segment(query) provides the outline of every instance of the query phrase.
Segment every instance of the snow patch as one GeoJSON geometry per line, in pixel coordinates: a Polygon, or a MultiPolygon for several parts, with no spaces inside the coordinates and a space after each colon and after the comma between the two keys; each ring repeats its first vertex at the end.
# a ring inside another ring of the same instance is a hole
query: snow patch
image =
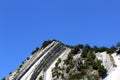
{"type": "Polygon", "coordinates": [[[118,67],[113,67],[111,71],[109,71],[108,76],[103,80],[120,80],[120,55],[117,55],[117,53],[113,53],[112,56],[114,61],[117,66],[118,67]]]}

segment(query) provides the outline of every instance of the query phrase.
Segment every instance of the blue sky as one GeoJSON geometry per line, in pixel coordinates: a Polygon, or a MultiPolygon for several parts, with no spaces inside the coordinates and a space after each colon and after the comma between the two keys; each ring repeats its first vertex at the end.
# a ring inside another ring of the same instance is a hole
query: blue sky
{"type": "Polygon", "coordinates": [[[30,56],[32,51],[38,46],[42,46],[41,45],[44,40],[52,39],[56,39],[61,41],[66,44],[74,45],[79,43],[84,44],[89,43],[87,44],[101,46],[103,45],[110,46],[120,41],[120,36],[119,32],[120,28],[120,1],[118,0],[0,0],[0,79],[4,77],[8,76],[9,72],[11,72],[15,70],[21,63],[23,61],[29,56],[30,56]]]}

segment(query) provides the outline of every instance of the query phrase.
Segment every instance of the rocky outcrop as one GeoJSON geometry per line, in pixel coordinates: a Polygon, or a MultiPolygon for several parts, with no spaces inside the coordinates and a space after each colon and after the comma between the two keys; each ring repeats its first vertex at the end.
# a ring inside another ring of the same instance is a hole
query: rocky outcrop
{"type": "Polygon", "coordinates": [[[115,53],[110,53],[112,52],[116,52],[115,48],[110,49],[103,47],[105,48],[96,48],[98,47],[93,48],[88,45],[83,45],[71,46],[65,45],[58,41],[54,40],[53,41],[49,40],[51,41],[46,41],[44,42],[42,47],[40,48],[36,48],[36,50],[32,52],[32,55],[25,60],[19,67],[6,78],[6,80],[103,80],[111,80],[111,76],[117,78],[116,80],[118,79],[119,75],[118,73],[120,69],[120,65],[119,60],[120,62],[120,56],[115,53]],[[102,77],[107,74],[109,76],[105,77],[102,77]],[[118,76],[114,74],[117,73],[118,75],[118,76]]]}
{"type": "Polygon", "coordinates": [[[50,73],[51,71],[51,67],[54,67],[56,61],[59,57],[63,57],[67,55],[70,51],[70,49],[64,46],[58,42],[57,41],[53,41],[53,42],[43,49],[39,50],[31,56],[30,56],[29,60],[26,60],[22,66],[12,73],[7,79],[8,80],[39,80],[39,77],[43,76],[41,77],[44,78],[46,80],[47,80],[46,77],[47,79],[46,75],[50,77],[51,79],[52,77],[48,74],[52,74],[50,73]]]}
{"type": "Polygon", "coordinates": [[[98,59],[102,61],[102,65],[107,69],[108,72],[113,66],[113,62],[111,58],[111,55],[109,54],[106,53],[108,52],[100,52],[102,53],[99,52],[97,53],[96,54],[97,59],[98,59]]]}

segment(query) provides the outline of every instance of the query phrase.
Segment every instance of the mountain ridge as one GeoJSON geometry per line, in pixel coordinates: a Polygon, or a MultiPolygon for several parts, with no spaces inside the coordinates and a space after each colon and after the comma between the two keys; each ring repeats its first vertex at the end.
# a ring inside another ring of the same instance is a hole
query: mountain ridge
{"type": "Polygon", "coordinates": [[[49,40],[44,42],[41,48],[36,48],[36,50],[32,52],[32,55],[26,59],[22,65],[20,65],[18,69],[10,74],[5,80],[49,80],[75,80],[86,79],[86,80],[90,79],[95,80],[99,80],[103,79],[103,76],[109,72],[109,70],[111,67],[111,66],[115,67],[115,66],[111,61],[110,55],[113,53],[115,52],[119,53],[119,49],[117,52],[117,47],[113,46],[111,48],[103,47],[99,48],[96,46],[93,47],[95,48],[90,47],[87,43],[87,45],[78,44],[80,45],[73,46],[65,45],[59,41],[55,40],[49,40]],[[109,69],[106,67],[106,63],[108,65],[109,63],[109,69]],[[107,59],[109,59],[108,63],[104,61],[107,59]],[[102,57],[102,58],[100,57],[101,55],[102,57]],[[105,57],[108,56],[108,58],[105,57]],[[89,65],[87,66],[84,65],[89,65]],[[109,55],[107,55],[108,53],[109,55]],[[104,56],[104,60],[103,58],[104,56]],[[91,73],[92,71],[92,75],[91,73]]]}

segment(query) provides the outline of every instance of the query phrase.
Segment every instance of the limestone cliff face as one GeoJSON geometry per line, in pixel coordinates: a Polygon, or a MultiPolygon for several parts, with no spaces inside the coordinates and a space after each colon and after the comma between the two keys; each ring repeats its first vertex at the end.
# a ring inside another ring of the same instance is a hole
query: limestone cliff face
{"type": "Polygon", "coordinates": [[[17,70],[10,74],[8,78],[6,79],[9,80],[39,80],[40,78],[41,77],[46,80],[49,80],[47,79],[51,80],[52,76],[51,73],[52,75],[51,71],[52,67],[56,66],[55,65],[55,61],[56,63],[57,59],[61,57],[66,58],[68,54],[70,51],[70,49],[64,46],[60,43],[56,41],[53,41],[53,42],[43,49],[40,49],[31,56],[30,55],[29,59],[24,62],[17,70]]]}
{"type": "MultiPolygon", "coordinates": [[[[120,65],[119,60],[120,62],[120,56],[118,55],[117,54],[116,48],[112,49],[104,48],[96,48],[98,47],[93,48],[88,45],[83,45],[69,46],[65,45],[60,42],[56,41],[48,41],[40,48],[38,48],[34,51],[33,51],[32,55],[25,60],[19,67],[6,78],[6,80],[111,80],[110,77],[112,73],[116,73],[114,71],[118,72],[119,68],[120,70],[120,65]],[[106,73],[108,76],[109,77],[105,77],[106,73]],[[114,52],[116,53],[111,53],[110,51],[114,52]]],[[[113,75],[114,77],[114,74],[113,75]]]]}

